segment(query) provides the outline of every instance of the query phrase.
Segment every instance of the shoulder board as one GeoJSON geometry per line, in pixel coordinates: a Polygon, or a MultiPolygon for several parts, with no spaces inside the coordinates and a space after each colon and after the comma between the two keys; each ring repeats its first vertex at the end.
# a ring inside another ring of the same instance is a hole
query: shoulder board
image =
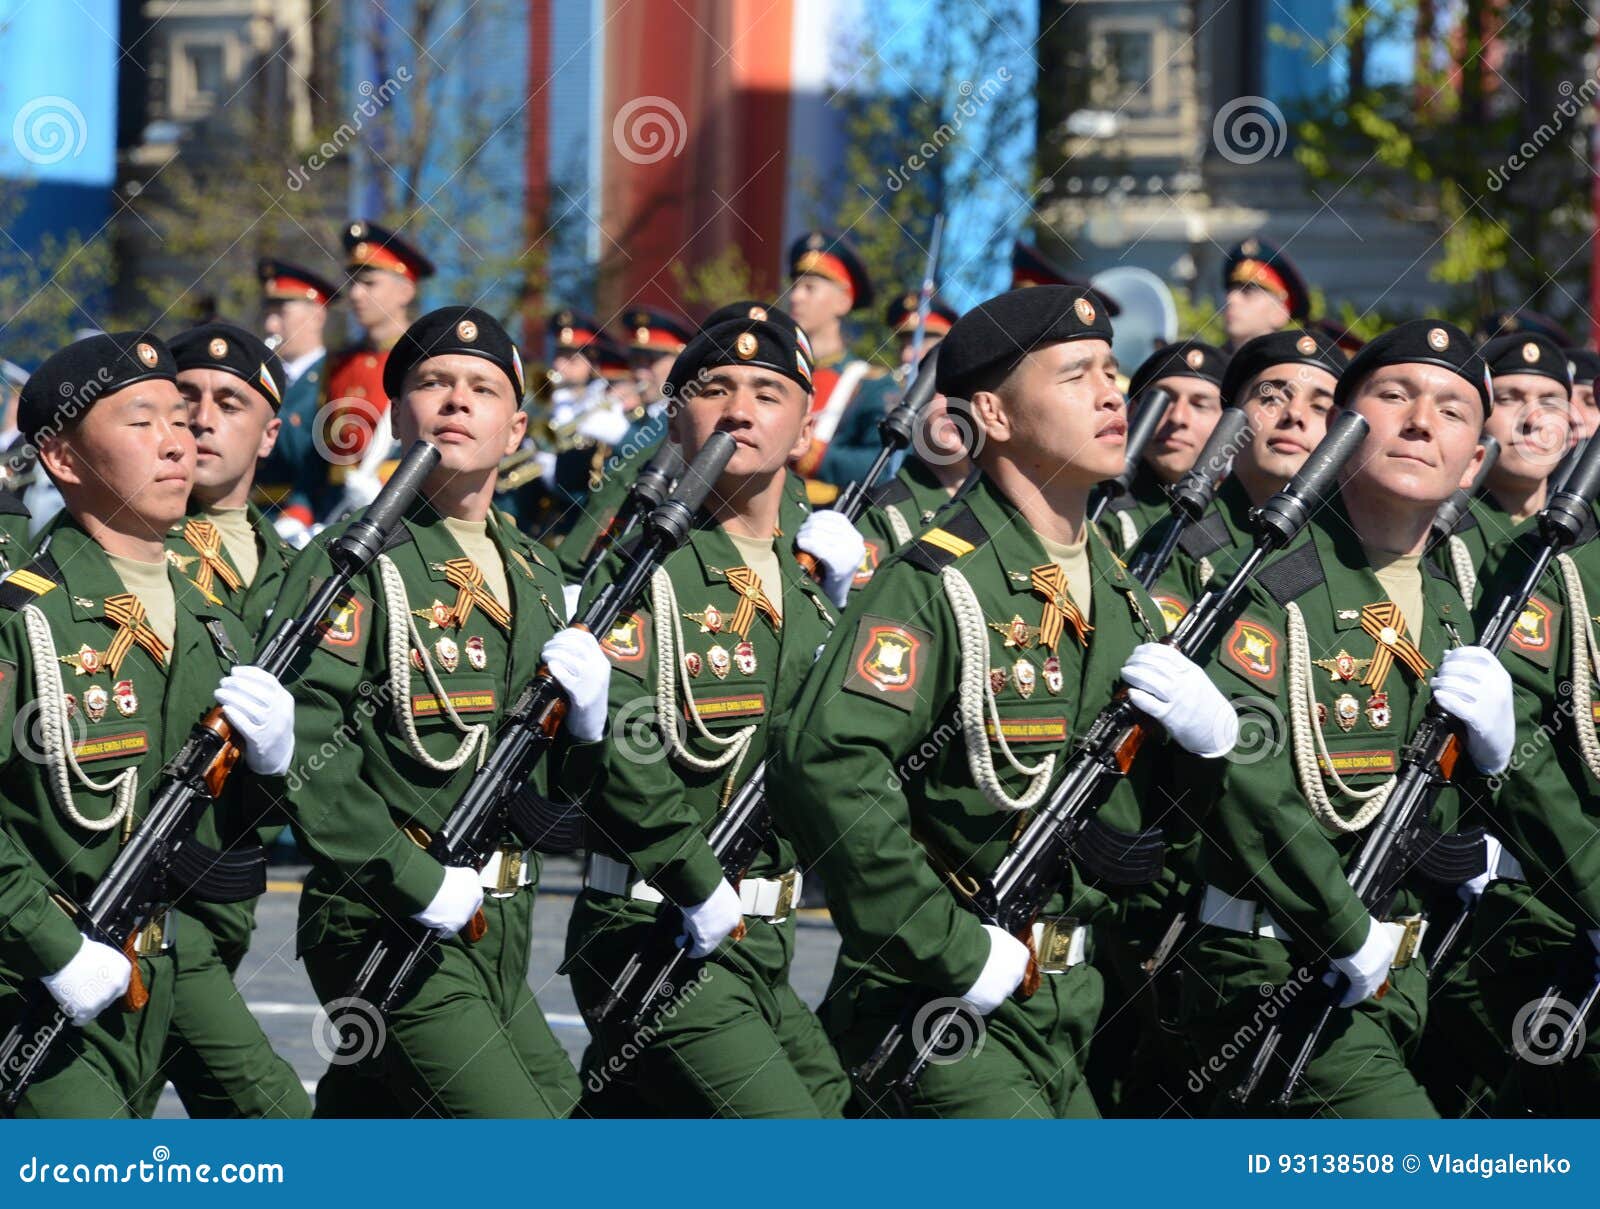
{"type": "Polygon", "coordinates": [[[1479,527],[1479,522],[1473,510],[1469,507],[1463,511],[1452,533],[1457,534],[1479,527]]]}
{"type": "Polygon", "coordinates": [[[47,594],[60,585],[60,573],[53,560],[44,555],[39,555],[27,566],[13,571],[0,582],[0,607],[14,611],[18,610],[31,601],[47,594]]]}
{"type": "Polygon", "coordinates": [[[385,541],[382,552],[386,553],[401,546],[407,545],[413,541],[413,535],[409,527],[404,522],[395,525],[385,541]]]}
{"type": "Polygon", "coordinates": [[[31,517],[31,513],[20,496],[9,492],[0,492],[0,515],[16,515],[31,517]]]}
{"type": "Polygon", "coordinates": [[[866,503],[869,508],[879,508],[895,504],[911,498],[911,491],[908,485],[897,477],[873,487],[866,494],[866,503]]]}
{"type": "Polygon", "coordinates": [[[1422,561],[1422,565],[1426,572],[1434,578],[1441,579],[1454,587],[1456,583],[1454,576],[1440,565],[1438,560],[1426,556],[1422,561]]]}
{"type": "Polygon", "coordinates": [[[1255,576],[1256,581],[1281,605],[1289,603],[1325,581],[1325,575],[1314,541],[1307,540],[1297,548],[1273,562],[1255,576]]]}
{"type": "Polygon", "coordinates": [[[1192,558],[1200,559],[1230,544],[1230,537],[1225,521],[1220,512],[1211,510],[1198,522],[1187,526],[1179,539],[1179,547],[1192,558]]]}
{"type": "Polygon", "coordinates": [[[1116,513],[1130,510],[1137,506],[1137,501],[1131,492],[1122,491],[1115,497],[1108,501],[1105,509],[1105,513],[1116,513]]]}
{"type": "Polygon", "coordinates": [[[987,541],[988,535],[969,507],[960,507],[944,517],[940,526],[928,530],[902,555],[907,561],[926,571],[937,572],[969,554],[987,541]]]}

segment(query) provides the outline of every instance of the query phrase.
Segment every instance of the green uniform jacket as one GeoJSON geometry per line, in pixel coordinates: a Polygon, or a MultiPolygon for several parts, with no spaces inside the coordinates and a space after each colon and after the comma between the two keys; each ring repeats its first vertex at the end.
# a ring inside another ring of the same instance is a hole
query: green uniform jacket
{"type": "MultiPolygon", "coordinates": [[[[214,690],[233,664],[252,656],[252,639],[237,618],[173,573],[178,620],[173,649],[164,665],[135,643],[112,673],[103,658],[118,627],[104,616],[104,600],[126,591],[102,549],[65,512],[40,537],[41,554],[28,568],[10,573],[0,591],[0,760],[8,788],[0,797],[0,965],[7,974],[35,977],[56,972],[79,948],[79,929],[49,897],[53,891],[85,904],[119,850],[122,826],[94,833],[73,822],[52,796],[47,766],[41,758],[44,720],[36,699],[36,665],[21,609],[35,603],[48,621],[56,649],[76,758],[85,775],[102,784],[129,767],[138,768],[138,791],[131,811],[141,823],[164,766],[214,700],[214,690]],[[86,647],[100,655],[97,671],[81,673],[69,662],[86,647]]],[[[195,837],[214,848],[248,829],[242,824],[284,788],[280,778],[257,778],[241,763],[230,778],[222,799],[204,817],[195,837]]],[[[239,908],[182,899],[182,906],[214,931],[235,932],[239,908]]],[[[73,779],[75,808],[91,821],[109,816],[113,795],[89,791],[73,779]]]]}
{"type": "MultiPolygon", "coordinates": [[[[1237,480],[1231,477],[1223,483],[1211,508],[1199,521],[1186,527],[1165,569],[1149,588],[1171,627],[1175,626],[1212,583],[1225,583],[1254,546],[1254,533],[1249,524],[1250,498],[1237,480]]],[[[1165,526],[1158,522],[1145,530],[1130,562],[1159,543],[1165,526]]]]}
{"type": "Polygon", "coordinates": [[[1513,520],[1488,491],[1484,490],[1473,498],[1450,540],[1442,543],[1433,551],[1433,556],[1450,576],[1469,603],[1475,605],[1478,593],[1466,591],[1468,587],[1480,585],[1493,575],[1517,539],[1537,529],[1534,517],[1519,523],[1513,520]],[[1470,582],[1464,580],[1456,564],[1458,552],[1464,552],[1473,572],[1470,582]]]}
{"type": "Polygon", "coordinates": [[[233,589],[213,565],[208,576],[206,565],[190,539],[194,534],[188,527],[198,516],[188,518],[170,529],[167,544],[169,556],[187,579],[213,596],[242,619],[249,631],[259,642],[265,639],[269,623],[295,552],[284,542],[261,510],[252,504],[246,511],[255,533],[259,562],[254,579],[247,583],[224,545],[219,547],[217,557],[242,583],[238,589],[233,589]]]}
{"type": "Polygon", "coordinates": [[[582,513],[561,541],[555,552],[560,566],[569,583],[576,583],[590,549],[621,508],[638,473],[654,456],[665,438],[666,418],[664,413],[655,417],[648,417],[632,429],[628,437],[605,459],[602,484],[586,498],[582,513]]]}
{"type": "Polygon", "coordinates": [[[1136,546],[1140,537],[1170,511],[1170,501],[1160,481],[1146,464],[1141,464],[1129,491],[1110,503],[1100,520],[1100,525],[1113,550],[1125,558],[1136,546]]]}
{"type": "MultiPolygon", "coordinates": [[[[1223,628],[1208,669],[1241,714],[1241,741],[1229,760],[1184,762],[1178,771],[1194,802],[1215,804],[1201,820],[1201,878],[1235,897],[1257,900],[1292,937],[1337,958],[1354,953],[1366,937],[1368,913],[1347,883],[1345,870],[1367,833],[1336,833],[1311,814],[1295,766],[1291,721],[1297,705],[1290,691],[1287,600],[1303,614],[1311,660],[1310,677],[1329,754],[1345,784],[1357,791],[1374,787],[1397,770],[1400,752],[1422,719],[1429,695],[1426,683],[1396,658],[1383,684],[1387,712],[1360,681],[1367,663],[1339,668],[1339,655],[1368,660],[1379,643],[1361,628],[1361,607],[1388,600],[1338,505],[1308,527],[1309,538],[1273,560],[1248,587],[1244,608],[1223,628]]],[[[1417,646],[1434,669],[1454,642],[1447,624],[1468,644],[1473,633],[1468,609],[1447,577],[1423,560],[1426,612],[1417,646]]],[[[1441,830],[1453,830],[1462,812],[1462,790],[1452,784],[1439,795],[1429,821],[1441,830]]],[[[1347,819],[1360,804],[1336,791],[1326,771],[1319,773],[1337,811],[1347,819]]],[[[1392,913],[1415,911],[1421,901],[1409,887],[1423,884],[1412,875],[1403,888],[1392,913]]],[[[1465,756],[1457,770],[1481,790],[1465,756]]],[[[1312,727],[1318,720],[1303,700],[1300,706],[1312,727]]]]}
{"type": "MultiPolygon", "coordinates": [[[[761,585],[767,597],[782,592],[782,626],[777,628],[758,610],[743,641],[732,628],[740,598],[725,573],[743,564],[736,547],[721,529],[699,519],[690,541],[664,563],[677,603],[675,644],[682,637],[674,663],[682,669],[670,720],[659,719],[655,704],[660,683],[658,619],[653,597],[619,622],[601,643],[612,664],[610,707],[619,738],[607,748],[603,778],[587,805],[591,849],[633,866],[639,874],[679,905],[694,905],[708,898],[723,876],[705,836],[727,795],[745,781],[767,754],[769,717],[787,707],[835,622],[835,609],[787,551],[808,510],[799,477],[790,473],[779,517],[778,547],[785,583],[761,585]],[[729,786],[730,766],[699,770],[663,748],[661,726],[673,725],[693,758],[713,759],[726,749],[702,737],[685,715],[684,678],[707,731],[722,740],[746,727],[755,727],[729,786]]],[[[749,873],[766,877],[795,867],[794,852],[782,832],[775,832],[749,873]]],[[[591,596],[617,573],[615,556],[603,565],[589,591],[591,596]]]]}
{"type": "Polygon", "coordinates": [[[855,582],[855,589],[863,588],[881,563],[933,523],[934,515],[951,502],[952,497],[918,458],[909,455],[893,478],[868,492],[866,509],[855,524],[866,544],[863,567],[855,582]]]}
{"type": "MultiPolygon", "coordinates": [[[[1089,541],[1094,586],[1087,648],[1066,627],[1058,642],[1059,681],[1033,629],[1014,645],[1012,623],[1037,626],[1046,604],[1030,587],[1030,570],[1049,562],[1030,528],[993,484],[981,478],[939,525],[881,567],[822,652],[783,731],[768,781],[779,823],[824,877],[842,943],[841,966],[865,966],[883,980],[923,985],[942,995],[965,993],[984,966],[991,945],[980,924],[950,889],[947,877],[980,878],[991,875],[1021,823],[1021,815],[992,805],[976,782],[958,709],[963,668],[960,631],[940,573],[947,566],[963,574],[977,598],[1000,726],[1019,763],[1030,766],[1054,756],[1052,784],[1062,772],[1071,747],[1110,699],[1131,649],[1161,633],[1160,614],[1098,536],[1089,541]]],[[[1128,832],[1141,827],[1139,794],[1128,780],[1116,786],[1100,817],[1128,832]]],[[[1001,786],[1015,799],[1029,780],[1008,766],[997,745],[991,717],[979,719],[1001,786]]],[[[1070,908],[1081,918],[1106,905],[1073,875],[1048,914],[1070,908]]],[[[974,687],[981,683],[980,669],[968,668],[974,687]]]]}
{"type": "MultiPolygon", "coordinates": [[[[470,757],[453,772],[434,770],[414,753],[402,728],[403,710],[390,676],[389,613],[377,563],[354,580],[350,591],[330,612],[321,642],[286,681],[297,702],[295,766],[289,776],[291,818],[299,847],[313,862],[301,903],[300,950],[316,945],[332,921],[354,915],[357,928],[368,924],[372,906],[404,918],[425,908],[442,884],[443,868],[401,829],[414,823],[431,835],[439,828],[470,782],[477,762],[470,757]]],[[[459,626],[448,615],[457,600],[457,588],[446,581],[445,561],[464,557],[460,548],[425,500],[415,505],[387,552],[404,584],[417,633],[462,723],[487,725],[491,739],[515,696],[533,679],[545,641],[563,625],[561,582],[547,553],[500,514],[491,514],[490,529],[504,559],[512,601],[509,635],[476,606],[459,626]],[[435,625],[435,602],[446,624],[435,625]]],[[[434,760],[446,760],[456,752],[461,739],[413,653],[408,661],[409,701],[419,743],[434,760]]],[[[285,578],[282,610],[299,607],[331,570],[325,546],[335,527],[302,551],[285,578]]],[[[583,781],[581,753],[593,746],[559,744],[534,775],[535,787],[583,781]]]]}

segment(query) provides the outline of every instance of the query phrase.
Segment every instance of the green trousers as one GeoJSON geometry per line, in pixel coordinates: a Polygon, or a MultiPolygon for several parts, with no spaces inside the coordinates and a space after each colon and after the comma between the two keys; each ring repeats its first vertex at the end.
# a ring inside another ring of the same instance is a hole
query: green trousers
{"type": "MultiPolygon", "coordinates": [[[[158,1073],[173,1012],[175,972],[170,952],[138,961],[150,1000],[136,1013],[115,1002],[83,1029],[68,1025],[41,1071],[18,1104],[17,1118],[127,1118],[149,1114],[141,1109],[140,1092],[158,1073]]],[[[23,1011],[23,989],[30,985],[0,970],[0,987],[18,989],[0,991],[0,1031],[9,1031],[23,1011]]]]}
{"type": "Polygon", "coordinates": [[[138,1115],[153,1116],[164,1085],[170,1081],[191,1118],[218,1119],[270,1118],[303,1119],[311,1116],[311,1102],[292,1066],[275,1052],[236,987],[211,933],[200,921],[180,912],[177,916],[176,944],[173,953],[175,977],[172,1019],[160,1068],[139,1094],[138,1115]]]}
{"type": "MultiPolygon", "coordinates": [[[[598,1027],[583,1062],[583,1099],[578,1115],[755,1118],[840,1117],[849,1095],[849,1082],[819,1022],[786,980],[794,946],[795,920],[776,925],[751,917],[744,940],[724,943],[710,958],[687,971],[677,995],[652,1023],[637,1030],[626,1026],[598,1027]]],[[[569,929],[565,970],[587,1019],[603,1004],[614,976],[652,933],[656,907],[617,896],[585,891],[576,902],[569,929]]]]}
{"type": "MultiPolygon", "coordinates": [[[[959,1048],[926,1068],[913,1094],[904,1101],[885,1093],[883,1086],[857,1087],[851,1109],[855,1115],[942,1118],[1095,1118],[1100,1114],[1083,1073],[1103,1001],[1103,975],[1089,963],[1080,963],[1063,973],[1043,976],[1039,990],[1025,1001],[1013,997],[965,1034],[959,1048]]],[[[912,992],[842,958],[821,1015],[847,1066],[853,1070],[866,1061],[890,1026],[901,1020],[912,992]]],[[[901,1075],[911,1046],[905,1041],[884,1075],[886,1081],[901,1075]]]]}
{"type": "MultiPolygon", "coordinates": [[[[558,1118],[570,1115],[579,1095],[576,1073],[527,986],[534,890],[527,887],[506,898],[485,897],[483,908],[489,932],[475,945],[458,936],[436,945],[406,997],[384,1020],[355,1062],[337,1056],[319,1082],[315,1106],[318,1117],[433,1117],[558,1118]]],[[[377,916],[363,905],[326,899],[320,908],[327,913],[315,943],[302,947],[302,955],[319,1000],[326,1005],[343,998],[377,931],[377,916]]]]}
{"type": "Polygon", "coordinates": [[[1201,925],[1192,944],[1183,949],[1187,967],[1179,1019],[1192,1040],[1198,1064],[1188,1075],[1189,1090],[1217,1116],[1262,1116],[1277,1111],[1292,1117],[1345,1118],[1434,1118],[1438,1113],[1409,1064],[1415,1056],[1427,1014],[1427,976],[1421,959],[1391,973],[1390,988],[1383,998],[1336,1010],[1288,1108],[1278,1111],[1269,1106],[1282,1088],[1287,1066],[1301,1039],[1300,1028],[1313,1005],[1323,1005],[1330,993],[1321,980],[1327,960],[1291,950],[1281,942],[1201,925]],[[1274,1024],[1286,1026],[1285,1037],[1250,1105],[1235,1104],[1230,1096],[1257,1051],[1261,1037],[1274,1024]]]}

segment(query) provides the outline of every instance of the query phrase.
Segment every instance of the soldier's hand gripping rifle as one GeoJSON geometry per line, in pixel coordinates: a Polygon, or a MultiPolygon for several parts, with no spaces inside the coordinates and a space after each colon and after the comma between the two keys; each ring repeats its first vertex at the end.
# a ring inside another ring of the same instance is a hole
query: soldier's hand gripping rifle
{"type": "Polygon", "coordinates": [[[663,440],[661,447],[635,478],[622,505],[601,533],[597,535],[582,564],[577,582],[579,589],[585,588],[609,550],[629,537],[641,521],[663,502],[675,481],[683,473],[684,461],[679,447],[670,437],[663,440]]]}
{"type": "MultiPolygon", "coordinates": [[[[163,769],[162,778],[141,823],[118,853],[85,906],[74,908],[73,917],[81,933],[127,953],[134,970],[127,1005],[142,1006],[143,989],[132,947],[133,938],[170,898],[171,883],[196,870],[189,842],[199,821],[221,793],[243,750],[219,706],[213,706],[191,731],[183,745],[163,769]]],[[[326,548],[333,570],[298,614],[283,623],[259,652],[254,663],[281,681],[297,659],[321,639],[324,619],[352,580],[373,563],[441,456],[436,447],[420,441],[413,446],[375,499],[326,548]]],[[[0,1041],[0,1115],[11,1115],[69,1022],[41,985],[34,986],[21,1021],[0,1041]]]]}
{"type": "MultiPolygon", "coordinates": [[[[1443,708],[1431,700],[1421,723],[1403,751],[1393,788],[1348,872],[1347,881],[1371,917],[1381,919],[1390,909],[1406,874],[1426,858],[1439,837],[1424,826],[1432,804],[1453,775],[1463,750],[1460,726],[1443,708]]],[[[1572,471],[1565,486],[1555,492],[1537,519],[1541,543],[1520,580],[1501,597],[1479,638],[1479,645],[1498,655],[1554,557],[1578,540],[1600,487],[1600,443],[1593,444],[1572,471]]],[[[1328,995],[1302,1000],[1309,1008],[1267,1028],[1242,1082],[1229,1093],[1236,1103],[1248,1104],[1286,1038],[1295,1045],[1283,1086],[1273,1102],[1276,1108],[1288,1107],[1322,1036],[1348,989],[1348,981],[1334,970],[1328,995]]]]}
{"type": "Polygon", "coordinates": [[[1129,562],[1129,574],[1147,590],[1165,571],[1186,528],[1200,521],[1213,502],[1219,489],[1231,471],[1234,458],[1241,443],[1248,439],[1249,419],[1243,408],[1225,408],[1193,467],[1174,486],[1171,493],[1172,509],[1142,551],[1129,562]]]}
{"type": "MultiPolygon", "coordinates": [[[[507,828],[529,844],[544,826],[540,820],[524,818],[519,793],[555,741],[567,711],[567,697],[549,669],[542,667],[512,705],[496,736],[493,750],[428,845],[427,852],[442,865],[483,869],[507,828]]],[[[664,559],[686,541],[695,517],[737,448],[732,436],[716,432],[683,472],[672,494],[647,516],[642,538],[624,551],[622,572],[596,596],[575,626],[604,636],[623,612],[631,609],[664,559]]],[[[407,989],[418,966],[441,939],[435,931],[413,920],[386,922],[363,961],[345,998],[381,1015],[390,1012],[407,989]]],[[[488,928],[480,910],[462,933],[471,942],[481,939],[488,928]]],[[[354,1027],[343,1037],[343,1045],[359,1044],[354,1027]]]]}
{"type": "MultiPolygon", "coordinates": [[[[1093,818],[1117,781],[1126,775],[1152,724],[1131,702],[1121,687],[1085,733],[1058,785],[1005,853],[992,876],[981,881],[975,894],[963,902],[983,923],[1002,928],[1031,946],[1032,924],[1067,876],[1070,862],[1091,835],[1093,818]]],[[[1288,485],[1251,514],[1255,544],[1227,584],[1209,589],[1164,641],[1189,658],[1204,649],[1230,617],[1235,601],[1266,559],[1294,539],[1331,488],[1339,471],[1365,440],[1367,422],[1355,412],[1344,412],[1288,485]]],[[[917,997],[854,1076],[859,1086],[872,1088],[908,1035],[916,1047],[904,1072],[888,1090],[898,1097],[909,1094],[936,1055],[953,1052],[952,1041],[960,1037],[969,1009],[959,1003],[942,1007],[917,997]]],[[[1038,987],[1039,973],[1033,960],[1019,992],[1025,999],[1038,987]]],[[[1147,859],[1159,873],[1161,846],[1159,835],[1145,834],[1154,850],[1147,859]]]]}
{"type": "Polygon", "coordinates": [[[1087,518],[1090,523],[1098,523],[1109,505],[1130,490],[1139,468],[1144,450],[1154,435],[1173,401],[1171,394],[1158,387],[1152,387],[1141,395],[1139,405],[1132,410],[1130,425],[1125,445],[1125,461],[1123,471],[1117,476],[1100,484],[1091,497],[1087,518]]]}
{"type": "MultiPolygon", "coordinates": [[[[688,952],[677,940],[685,932],[681,911],[664,905],[644,944],[630,956],[594,1017],[597,1024],[620,1020],[634,1026],[645,1021],[672,992],[688,952]]],[[[735,887],[766,842],[771,830],[771,815],[764,791],[766,760],[762,761],[721,811],[706,839],[728,882],[735,887]]],[[[879,423],[882,448],[864,477],[841,492],[836,508],[853,522],[864,511],[871,489],[896,453],[908,447],[922,415],[933,398],[939,346],[924,355],[916,378],[901,401],[879,423]]],[[[817,561],[803,550],[797,557],[809,572],[816,575],[817,561]]]]}

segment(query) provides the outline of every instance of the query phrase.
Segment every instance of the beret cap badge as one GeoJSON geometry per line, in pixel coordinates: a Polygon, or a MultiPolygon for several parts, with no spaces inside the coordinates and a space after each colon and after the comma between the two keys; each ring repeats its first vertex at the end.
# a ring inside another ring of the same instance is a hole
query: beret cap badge
{"type": "Polygon", "coordinates": [[[1304,355],[1312,355],[1316,350],[1316,343],[1313,337],[1309,335],[1302,335],[1297,342],[1296,347],[1299,352],[1304,355]]]}
{"type": "Polygon", "coordinates": [[[148,367],[153,367],[158,363],[159,355],[153,346],[146,342],[139,342],[136,347],[136,353],[142,363],[148,367]]]}
{"type": "Polygon", "coordinates": [[[1075,302],[1074,307],[1079,320],[1085,324],[1094,324],[1096,315],[1094,305],[1086,298],[1080,297],[1075,302]]]}
{"type": "Polygon", "coordinates": [[[742,358],[748,359],[754,356],[758,350],[758,341],[754,334],[746,332],[739,335],[735,343],[735,352],[742,358]]]}
{"type": "Polygon", "coordinates": [[[1540,351],[1538,345],[1531,341],[1526,343],[1522,346],[1521,353],[1522,358],[1526,363],[1535,364],[1540,360],[1540,351]]]}
{"type": "Polygon", "coordinates": [[[209,355],[214,359],[220,359],[226,356],[228,352],[228,345],[225,339],[219,337],[215,337],[209,342],[208,349],[209,355]]]}
{"type": "Polygon", "coordinates": [[[463,319],[457,324],[456,331],[458,337],[465,343],[474,343],[478,336],[478,329],[476,324],[470,320],[463,319]]]}
{"type": "Polygon", "coordinates": [[[1185,357],[1186,363],[1192,368],[1199,369],[1204,362],[1204,353],[1198,349],[1190,349],[1185,357]]]}
{"type": "Polygon", "coordinates": [[[1449,335],[1443,328],[1435,327],[1428,332],[1427,341],[1430,347],[1437,352],[1444,352],[1449,346],[1449,335]]]}

